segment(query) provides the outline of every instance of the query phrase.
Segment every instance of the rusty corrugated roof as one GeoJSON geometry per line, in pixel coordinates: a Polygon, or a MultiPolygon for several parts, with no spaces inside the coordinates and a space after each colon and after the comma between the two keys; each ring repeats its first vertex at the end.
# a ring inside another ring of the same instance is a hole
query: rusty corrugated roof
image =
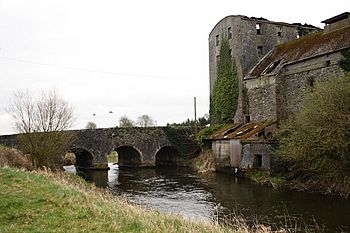
{"type": "Polygon", "coordinates": [[[231,124],[224,127],[213,133],[209,138],[213,140],[232,139],[240,139],[245,140],[258,133],[262,131],[267,127],[272,125],[272,124],[276,123],[276,120],[263,120],[265,121],[257,122],[251,122],[244,125],[240,124],[231,124]]]}
{"type": "Polygon", "coordinates": [[[229,133],[235,130],[243,124],[239,123],[232,123],[227,125],[226,125],[222,127],[209,136],[209,139],[214,139],[212,140],[218,139],[222,139],[229,133]]]}
{"type": "Polygon", "coordinates": [[[263,75],[263,72],[270,68],[268,67],[273,67],[275,63],[281,64],[280,68],[285,64],[290,63],[324,54],[348,48],[350,48],[350,27],[346,27],[331,31],[323,31],[309,34],[298,39],[287,42],[278,46],[273,50],[254,67],[249,76],[252,77],[257,77],[263,75]]]}

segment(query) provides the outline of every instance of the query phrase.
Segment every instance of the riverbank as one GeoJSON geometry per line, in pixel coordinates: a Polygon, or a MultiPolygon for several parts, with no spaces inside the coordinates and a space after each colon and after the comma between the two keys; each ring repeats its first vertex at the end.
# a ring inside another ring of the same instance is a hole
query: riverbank
{"type": "Polygon", "coordinates": [[[125,200],[118,199],[109,195],[106,191],[100,190],[86,183],[79,178],[58,173],[54,174],[49,172],[25,172],[7,168],[0,168],[0,215],[2,232],[222,232],[225,230],[215,226],[210,226],[193,223],[182,219],[178,217],[165,215],[158,212],[146,211],[139,207],[130,204],[125,200]]]}
{"type": "MultiPolygon", "coordinates": [[[[292,173],[290,174],[286,172],[271,176],[270,171],[249,169],[244,171],[240,171],[237,173],[240,177],[244,177],[256,183],[276,189],[282,188],[301,192],[318,193],[323,195],[339,197],[349,200],[350,195],[350,176],[336,177],[306,176],[294,177],[292,173]]],[[[211,151],[205,151],[199,156],[192,160],[188,166],[193,168],[196,172],[203,173],[222,172],[232,174],[233,170],[217,169],[217,164],[211,151]]]]}
{"type": "Polygon", "coordinates": [[[349,199],[350,195],[350,177],[346,176],[342,178],[338,178],[328,177],[327,178],[317,177],[299,178],[287,179],[288,174],[283,174],[279,176],[271,176],[268,172],[262,171],[256,171],[254,172],[250,172],[247,177],[253,181],[259,184],[264,185],[271,187],[275,189],[283,188],[296,191],[303,192],[319,193],[323,195],[335,196],[340,197],[345,199],[349,199]]]}
{"type": "Polygon", "coordinates": [[[99,189],[92,185],[87,183],[76,176],[63,173],[54,173],[46,171],[39,171],[32,172],[22,171],[10,168],[0,168],[0,212],[1,232],[272,232],[269,228],[257,225],[252,228],[245,225],[243,220],[237,219],[236,225],[228,227],[189,221],[177,216],[165,214],[155,211],[146,210],[138,206],[132,204],[125,200],[114,197],[106,190],[99,189]]]}

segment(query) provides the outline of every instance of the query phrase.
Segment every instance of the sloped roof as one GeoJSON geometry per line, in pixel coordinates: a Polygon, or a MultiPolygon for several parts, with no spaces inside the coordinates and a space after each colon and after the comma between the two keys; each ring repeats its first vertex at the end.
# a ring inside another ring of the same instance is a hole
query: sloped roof
{"type": "Polygon", "coordinates": [[[237,123],[233,123],[226,125],[222,127],[213,133],[209,136],[209,139],[224,139],[227,134],[234,131],[242,125],[243,124],[237,123]]]}
{"type": "Polygon", "coordinates": [[[344,19],[350,18],[350,14],[349,12],[345,12],[343,13],[338,15],[330,18],[323,21],[321,22],[324,23],[328,24],[332,23],[337,22],[344,19]]]}
{"type": "Polygon", "coordinates": [[[294,62],[302,60],[324,54],[332,52],[341,50],[350,47],[350,26],[331,31],[324,31],[313,33],[277,46],[260,61],[253,69],[250,73],[248,77],[257,77],[263,75],[263,73],[275,64],[282,64],[278,67],[281,67],[285,64],[294,62]]]}
{"type": "Polygon", "coordinates": [[[213,133],[209,138],[213,140],[228,139],[239,139],[244,140],[248,139],[252,136],[262,131],[267,127],[272,125],[272,124],[276,123],[276,120],[263,120],[265,121],[257,122],[251,122],[244,125],[238,124],[232,124],[224,127],[213,133]]]}

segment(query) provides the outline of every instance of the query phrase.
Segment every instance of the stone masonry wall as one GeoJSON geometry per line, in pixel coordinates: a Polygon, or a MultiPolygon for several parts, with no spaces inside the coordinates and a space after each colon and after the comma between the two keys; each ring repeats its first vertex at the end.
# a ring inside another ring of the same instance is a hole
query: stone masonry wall
{"type": "Polygon", "coordinates": [[[313,88],[316,83],[323,80],[331,78],[336,78],[344,75],[343,70],[338,66],[339,61],[342,57],[339,51],[334,53],[328,54],[307,60],[287,65],[277,78],[277,111],[278,119],[286,118],[289,114],[298,112],[302,105],[306,93],[313,88]]]}
{"type": "MultiPolygon", "coordinates": [[[[107,155],[117,148],[124,146],[130,147],[136,150],[140,153],[142,165],[155,165],[155,156],[159,150],[165,147],[170,147],[178,151],[180,157],[185,159],[190,156],[183,149],[181,144],[183,141],[188,143],[193,141],[187,134],[184,134],[184,129],[178,129],[174,128],[171,132],[165,133],[165,127],[136,127],[132,128],[115,128],[91,129],[65,131],[76,135],[76,140],[70,145],[70,149],[83,149],[91,154],[93,158],[93,165],[103,164],[107,164],[107,155]],[[169,139],[169,135],[177,138],[177,142],[169,139]]],[[[17,135],[5,135],[0,137],[0,143],[10,147],[16,147],[18,143],[17,139],[17,135]]],[[[192,150],[187,152],[189,153],[196,152],[192,150]]]]}
{"type": "Polygon", "coordinates": [[[254,167],[256,168],[260,168],[268,170],[270,169],[271,151],[270,147],[272,146],[270,144],[258,143],[248,143],[243,145],[242,160],[240,168],[244,169],[253,168],[254,164],[255,156],[260,155],[262,160],[261,161],[261,167],[254,167]]]}
{"type": "MultiPolygon", "coordinates": [[[[220,54],[220,42],[224,36],[229,37],[231,33],[231,38],[229,42],[232,55],[236,63],[240,89],[238,101],[238,108],[234,120],[237,122],[242,122],[244,118],[243,105],[243,86],[244,88],[243,78],[253,67],[259,60],[277,45],[293,39],[296,39],[300,30],[300,26],[285,23],[273,22],[264,19],[250,18],[243,16],[235,15],[237,16],[229,16],[224,18],[214,27],[209,36],[209,59],[210,93],[210,99],[212,95],[216,79],[217,65],[220,54]],[[260,28],[260,34],[257,33],[257,23],[260,28]]],[[[310,31],[315,30],[311,28],[303,31],[310,31]]]]}
{"type": "Polygon", "coordinates": [[[273,22],[266,20],[244,17],[246,16],[229,16],[222,19],[212,30],[209,36],[209,60],[210,82],[210,94],[212,94],[214,85],[216,80],[217,64],[217,59],[220,54],[220,42],[223,36],[229,37],[229,28],[232,38],[228,40],[232,51],[232,55],[237,63],[238,68],[241,72],[239,77],[241,80],[260,59],[277,45],[297,38],[298,34],[298,27],[290,24],[273,22]],[[261,34],[257,34],[256,24],[260,24],[261,30],[261,34]],[[258,46],[262,47],[261,51],[258,50],[258,46]],[[217,44],[217,37],[219,42],[217,44]]]}
{"type": "Polygon", "coordinates": [[[141,127],[135,127],[133,128],[110,128],[102,129],[82,130],[76,131],[77,135],[77,140],[73,146],[85,149],[91,153],[94,157],[94,162],[99,163],[103,163],[107,161],[107,155],[111,153],[115,149],[121,146],[129,146],[135,149],[141,153],[141,160],[145,163],[154,163],[154,157],[156,153],[161,147],[170,145],[170,143],[167,139],[161,127],[149,127],[145,128],[141,127]]]}
{"type": "Polygon", "coordinates": [[[265,77],[260,78],[248,80],[245,82],[246,84],[249,108],[249,114],[252,122],[258,122],[267,119],[277,119],[276,112],[276,86],[275,77],[265,77]]]}

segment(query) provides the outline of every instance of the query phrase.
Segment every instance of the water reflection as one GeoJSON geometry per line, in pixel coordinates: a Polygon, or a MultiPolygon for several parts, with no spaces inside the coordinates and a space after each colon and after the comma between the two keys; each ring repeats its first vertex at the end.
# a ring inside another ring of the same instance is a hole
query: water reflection
{"type": "Polygon", "coordinates": [[[303,218],[308,225],[314,226],[314,218],[319,225],[324,225],[327,232],[350,232],[350,202],[313,194],[302,193],[285,190],[275,190],[256,184],[244,179],[238,179],[226,174],[198,174],[188,169],[171,167],[159,168],[120,168],[116,165],[110,164],[110,171],[93,171],[89,174],[82,175],[87,179],[94,181],[99,187],[107,187],[116,195],[123,196],[133,201],[149,208],[182,215],[187,218],[208,221],[216,220],[223,221],[223,217],[233,212],[238,212],[253,220],[258,218],[261,223],[283,226],[285,222],[285,216],[289,215],[288,219],[303,218]]]}
{"type": "Polygon", "coordinates": [[[65,166],[63,167],[66,172],[68,173],[72,173],[77,174],[87,181],[92,182],[98,187],[107,187],[108,185],[108,181],[110,174],[106,171],[108,170],[94,170],[81,168],[77,168],[73,165],[69,165],[71,166],[65,166]]]}
{"type": "Polygon", "coordinates": [[[208,221],[212,219],[213,215],[212,211],[215,204],[212,200],[212,194],[200,188],[200,181],[190,173],[179,172],[177,168],[155,169],[139,169],[135,168],[131,169],[127,169],[121,168],[118,172],[118,180],[116,185],[115,181],[109,184],[110,188],[114,194],[123,196],[135,202],[143,205],[149,208],[156,209],[184,216],[187,218],[208,221]]]}

